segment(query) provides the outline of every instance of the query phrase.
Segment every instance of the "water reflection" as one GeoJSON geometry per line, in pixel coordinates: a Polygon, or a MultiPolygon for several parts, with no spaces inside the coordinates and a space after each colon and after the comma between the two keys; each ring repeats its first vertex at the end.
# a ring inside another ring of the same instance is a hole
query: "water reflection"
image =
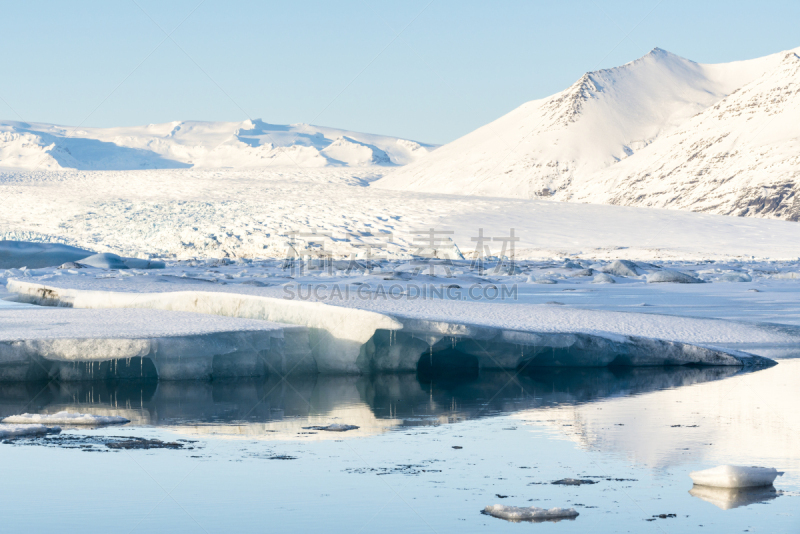
{"type": "Polygon", "coordinates": [[[751,488],[722,488],[694,485],[689,492],[692,496],[697,497],[714,505],[723,510],[746,506],[757,503],[765,503],[776,498],[781,494],[774,486],[751,488]]]}
{"type": "Polygon", "coordinates": [[[341,439],[344,435],[305,431],[304,427],[335,422],[360,426],[359,430],[346,433],[347,438],[383,432],[391,428],[449,423],[506,413],[580,405],[610,398],[624,397],[722,379],[741,373],[738,369],[729,367],[700,368],[671,367],[667,368],[630,368],[540,369],[524,375],[502,372],[483,372],[477,377],[454,380],[426,380],[413,374],[388,374],[362,377],[332,376],[218,380],[213,382],[191,381],[138,381],[134,380],[51,383],[0,383],[0,417],[26,412],[51,413],[62,410],[127,417],[135,425],[180,427],[182,431],[275,439],[341,439]]]}

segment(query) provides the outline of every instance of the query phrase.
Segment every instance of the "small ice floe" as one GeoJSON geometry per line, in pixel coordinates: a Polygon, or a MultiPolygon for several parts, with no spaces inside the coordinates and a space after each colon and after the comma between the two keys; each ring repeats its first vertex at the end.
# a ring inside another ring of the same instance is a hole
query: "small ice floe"
{"type": "Polygon", "coordinates": [[[303,429],[310,430],[324,431],[337,432],[343,432],[353,430],[360,428],[360,427],[353,425],[341,424],[335,423],[325,426],[319,426],[303,427],[303,429]]]}
{"type": "Polygon", "coordinates": [[[726,510],[757,503],[764,503],[778,497],[781,493],[772,486],[768,486],[745,488],[726,488],[707,486],[695,485],[689,491],[690,495],[701,499],[714,505],[723,510],[726,510]]]}
{"type": "Polygon", "coordinates": [[[594,278],[591,283],[596,284],[611,284],[616,283],[615,279],[611,275],[604,273],[598,273],[594,278]]]}
{"type": "Polygon", "coordinates": [[[691,472],[690,476],[695,484],[701,486],[709,486],[719,488],[745,488],[769,486],[773,484],[774,480],[779,476],[783,475],[783,472],[778,472],[775,468],[753,467],[725,465],[705,470],[691,472]]]}
{"type": "Polygon", "coordinates": [[[0,423],[14,424],[19,425],[38,425],[49,424],[72,425],[104,425],[125,424],[130,422],[130,420],[122,417],[114,416],[102,416],[89,414],[73,413],[65,411],[61,411],[54,414],[24,414],[7,417],[1,420],[0,423]]]}
{"type": "Polygon", "coordinates": [[[573,519],[580,514],[573,508],[553,508],[549,509],[534,507],[519,507],[496,504],[485,507],[483,511],[484,514],[503,519],[516,522],[521,521],[557,521],[563,519],[573,519]]]}
{"type": "Polygon", "coordinates": [[[39,424],[24,424],[20,425],[16,424],[0,424],[0,439],[14,438],[46,435],[47,434],[60,433],[61,429],[57,426],[53,427],[49,427],[39,424]]]}

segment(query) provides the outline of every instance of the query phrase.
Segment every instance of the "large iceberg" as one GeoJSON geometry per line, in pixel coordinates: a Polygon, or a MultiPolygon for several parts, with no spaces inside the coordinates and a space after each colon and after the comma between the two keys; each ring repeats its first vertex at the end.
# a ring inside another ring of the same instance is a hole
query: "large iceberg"
{"type": "Polygon", "coordinates": [[[25,302],[80,308],[149,308],[274,321],[307,327],[312,363],[299,365],[297,371],[332,373],[355,373],[417,370],[423,363],[431,370],[443,369],[451,373],[454,367],[513,369],[523,367],[592,366],[722,365],[756,368],[775,364],[771,360],[694,341],[701,328],[718,329],[741,336],[746,328],[720,321],[536,306],[491,304],[435,300],[419,301],[331,301],[335,306],[323,301],[280,299],[274,288],[240,284],[220,285],[200,280],[195,283],[168,276],[115,279],[80,279],[73,277],[39,283],[10,279],[7,287],[25,302]]]}

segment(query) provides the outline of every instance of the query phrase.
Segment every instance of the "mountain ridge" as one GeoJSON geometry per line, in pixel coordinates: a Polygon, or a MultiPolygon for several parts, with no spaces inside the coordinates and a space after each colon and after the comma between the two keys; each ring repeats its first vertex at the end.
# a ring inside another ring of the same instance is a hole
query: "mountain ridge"
{"type": "MultiPolygon", "coordinates": [[[[618,165],[632,173],[636,162],[646,162],[645,156],[659,140],[746,86],[778,69],[789,55],[796,55],[797,49],[754,59],[723,64],[700,64],[655,47],[647,54],[622,66],[585,73],[571,86],[552,96],[528,102],[496,120],[438,149],[428,157],[397,170],[374,183],[373,187],[410,191],[522,198],[546,197],[554,200],[649,205],[646,192],[639,188],[638,195],[628,194],[619,177],[610,182],[592,178],[613,174],[618,165]],[[620,190],[608,189],[613,182],[620,190]]],[[[783,217],[784,209],[737,210],[721,205],[702,208],[721,213],[783,217]]],[[[695,198],[690,203],[661,202],[658,206],[694,209],[695,198]]]]}
{"type": "Polygon", "coordinates": [[[0,168],[33,169],[124,170],[183,168],[253,168],[279,166],[317,167],[334,166],[396,166],[408,164],[427,155],[436,146],[404,139],[303,124],[276,125],[255,119],[238,122],[177,121],[143,126],[106,128],[70,127],[51,124],[10,121],[0,121],[0,168]]]}

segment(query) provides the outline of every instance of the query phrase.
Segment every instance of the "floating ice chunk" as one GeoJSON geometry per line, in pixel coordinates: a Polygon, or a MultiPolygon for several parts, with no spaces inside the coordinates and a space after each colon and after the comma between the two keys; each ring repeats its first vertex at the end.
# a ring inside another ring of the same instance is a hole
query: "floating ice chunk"
{"type": "Polygon", "coordinates": [[[767,486],[772,485],[775,479],[784,474],[773,468],[753,467],[725,465],[705,470],[692,472],[691,471],[690,476],[695,484],[703,486],[709,486],[721,488],[743,488],[767,486]]]}
{"type": "Polygon", "coordinates": [[[576,272],[571,275],[573,277],[586,277],[591,276],[594,274],[594,270],[590,268],[586,268],[588,269],[583,269],[576,272]]]}
{"type": "Polygon", "coordinates": [[[646,277],[648,283],[703,283],[703,280],[694,277],[676,270],[665,269],[648,274],[646,277]]]}
{"type": "Polygon", "coordinates": [[[535,521],[554,520],[574,518],[580,514],[573,508],[555,508],[547,509],[535,507],[519,507],[496,504],[486,507],[483,512],[488,515],[495,517],[512,521],[535,521]]]}
{"type": "Polygon", "coordinates": [[[77,261],[93,253],[91,251],[56,243],[43,243],[1,240],[0,245],[0,268],[5,269],[27,267],[32,269],[55,266],[66,262],[77,261]]]}
{"type": "Polygon", "coordinates": [[[634,262],[627,260],[617,260],[609,265],[602,268],[602,272],[625,277],[635,277],[639,275],[639,271],[638,267],[634,262]]]}
{"type": "Polygon", "coordinates": [[[752,280],[751,276],[745,273],[740,273],[733,272],[729,273],[725,273],[720,276],[719,280],[725,282],[751,282],[752,280]]]}
{"type": "Polygon", "coordinates": [[[359,429],[359,426],[353,425],[335,423],[325,426],[319,426],[303,427],[304,429],[308,429],[321,431],[342,432],[359,429]]]}
{"type": "Polygon", "coordinates": [[[721,509],[726,510],[752,504],[765,502],[774,499],[782,494],[772,486],[766,486],[751,488],[724,488],[698,485],[694,485],[689,491],[690,495],[701,499],[711,503],[721,509]]]}
{"type": "Polygon", "coordinates": [[[602,273],[598,273],[594,278],[591,283],[596,284],[605,284],[616,283],[613,277],[608,274],[602,273]]]}
{"type": "Polygon", "coordinates": [[[79,263],[92,267],[106,269],[128,269],[129,267],[124,263],[122,258],[116,254],[106,253],[99,253],[79,260],[79,263]]]}
{"type": "Polygon", "coordinates": [[[0,423],[24,425],[29,425],[33,424],[40,425],[45,424],[78,425],[100,425],[123,424],[129,423],[130,420],[122,417],[114,416],[102,416],[90,414],[76,413],[63,411],[52,414],[31,414],[27,413],[19,415],[7,417],[1,420],[0,423]]]}
{"type": "Polygon", "coordinates": [[[39,436],[54,433],[58,433],[62,430],[57,426],[53,427],[49,427],[39,424],[25,424],[21,425],[13,424],[0,424],[0,439],[34,436],[39,436]]]}

